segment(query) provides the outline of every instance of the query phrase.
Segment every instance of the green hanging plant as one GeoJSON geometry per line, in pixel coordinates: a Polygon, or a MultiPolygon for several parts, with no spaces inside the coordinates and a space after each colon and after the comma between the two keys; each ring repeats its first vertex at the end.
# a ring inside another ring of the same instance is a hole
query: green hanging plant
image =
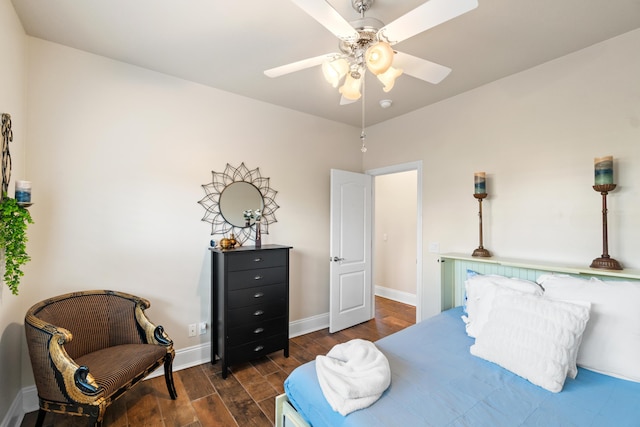
{"type": "Polygon", "coordinates": [[[31,259],[26,250],[26,243],[28,239],[26,232],[28,223],[34,223],[28,210],[18,205],[17,200],[4,196],[0,202],[0,249],[4,249],[4,259],[5,263],[4,280],[5,284],[10,288],[12,294],[17,295],[20,279],[24,274],[21,267],[31,259]]]}

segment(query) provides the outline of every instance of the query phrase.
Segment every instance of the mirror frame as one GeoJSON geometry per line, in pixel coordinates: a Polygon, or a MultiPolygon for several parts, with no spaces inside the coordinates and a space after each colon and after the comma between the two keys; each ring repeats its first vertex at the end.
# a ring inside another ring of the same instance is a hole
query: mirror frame
{"type": "Polygon", "coordinates": [[[277,191],[270,188],[269,177],[262,177],[259,168],[249,170],[243,162],[236,168],[227,163],[223,172],[212,171],[212,182],[202,185],[206,195],[198,203],[202,205],[206,212],[201,221],[212,223],[211,235],[218,234],[228,238],[230,233],[234,233],[235,239],[242,244],[247,240],[253,240],[255,236],[255,222],[249,226],[241,227],[228,223],[220,209],[220,197],[223,191],[230,185],[237,182],[246,182],[251,184],[259,190],[263,200],[262,216],[260,223],[261,234],[268,234],[269,225],[276,222],[275,212],[279,207],[275,202],[277,191]]]}

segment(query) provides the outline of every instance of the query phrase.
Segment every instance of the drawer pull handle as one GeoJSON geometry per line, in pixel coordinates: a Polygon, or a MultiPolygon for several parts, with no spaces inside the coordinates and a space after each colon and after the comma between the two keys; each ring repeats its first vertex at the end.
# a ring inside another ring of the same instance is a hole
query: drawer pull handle
{"type": "Polygon", "coordinates": [[[262,260],[262,258],[258,257],[259,258],[254,258],[254,260],[252,261],[257,262],[261,262],[262,260]]]}
{"type": "Polygon", "coordinates": [[[254,298],[260,298],[264,296],[264,293],[262,292],[257,292],[254,294],[254,298]]]}
{"type": "Polygon", "coordinates": [[[264,346],[260,345],[258,345],[258,346],[254,348],[254,352],[258,352],[264,349],[264,346]]]}
{"type": "Polygon", "coordinates": [[[254,280],[261,280],[263,277],[264,276],[258,275],[254,277],[254,280]]]}
{"type": "Polygon", "coordinates": [[[252,314],[255,316],[259,316],[264,314],[264,311],[262,310],[257,310],[252,314]]]}
{"type": "Polygon", "coordinates": [[[255,334],[259,334],[263,332],[264,332],[264,328],[259,327],[261,328],[257,328],[252,332],[255,334]]]}

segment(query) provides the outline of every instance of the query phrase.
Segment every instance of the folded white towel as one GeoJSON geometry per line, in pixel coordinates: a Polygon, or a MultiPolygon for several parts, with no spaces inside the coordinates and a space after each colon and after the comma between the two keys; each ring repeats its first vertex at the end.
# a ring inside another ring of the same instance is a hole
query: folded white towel
{"type": "Polygon", "coordinates": [[[316,371],[321,388],[325,397],[333,409],[343,415],[369,406],[375,402],[390,385],[390,369],[388,361],[384,355],[372,342],[360,339],[355,339],[348,342],[334,346],[326,356],[316,356],[316,371]]]}

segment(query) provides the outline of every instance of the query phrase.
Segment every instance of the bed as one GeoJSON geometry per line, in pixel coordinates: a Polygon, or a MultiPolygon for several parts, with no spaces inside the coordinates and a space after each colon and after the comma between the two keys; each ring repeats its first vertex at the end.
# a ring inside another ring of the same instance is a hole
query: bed
{"type": "MultiPolygon", "coordinates": [[[[624,318],[616,320],[632,326],[616,329],[611,327],[609,313],[603,312],[600,303],[590,306],[591,317],[579,339],[585,347],[596,346],[595,367],[606,356],[601,373],[582,367],[593,362],[587,356],[573,355],[578,362],[577,375],[564,377],[561,392],[552,392],[493,362],[472,354],[469,349],[480,339],[469,336],[462,318],[467,315],[459,305],[374,343],[388,359],[391,373],[391,385],[373,405],[343,416],[333,410],[325,398],[318,381],[314,361],[301,366],[292,372],[283,385],[286,393],[276,398],[276,426],[316,427],[469,426],[479,427],[548,426],[640,426],[640,394],[639,369],[635,367],[640,357],[640,322],[635,310],[629,310],[639,299],[622,298],[616,289],[623,289],[621,284],[558,275],[547,279],[548,291],[554,298],[594,298],[592,285],[596,286],[596,297],[619,305],[624,318]],[[605,339],[619,338],[620,343],[611,342],[608,350],[597,339],[600,332],[605,339]],[[625,376],[625,363],[631,370],[631,379],[625,376]],[[605,297],[598,296],[601,286],[607,293],[605,297]],[[625,353],[620,360],[616,360],[619,353],[625,353]],[[600,324],[607,329],[598,331],[600,324]]],[[[626,280],[624,292],[631,292],[631,296],[640,295],[640,283],[626,280]]]]}

